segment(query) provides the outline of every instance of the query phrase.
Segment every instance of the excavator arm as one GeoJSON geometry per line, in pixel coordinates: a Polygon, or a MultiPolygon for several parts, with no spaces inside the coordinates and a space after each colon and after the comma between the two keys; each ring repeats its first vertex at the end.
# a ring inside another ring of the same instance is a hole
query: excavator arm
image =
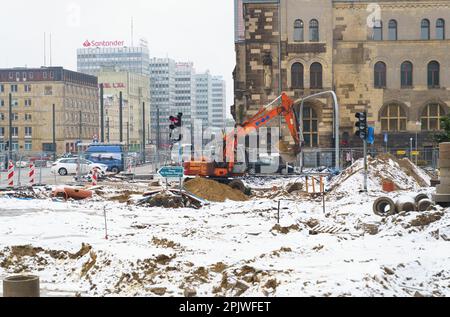
{"type": "Polygon", "coordinates": [[[238,139],[244,137],[256,130],[269,124],[274,119],[280,116],[284,117],[291,135],[294,140],[297,147],[300,148],[299,129],[296,120],[294,108],[295,105],[293,100],[284,93],[274,101],[276,101],[281,98],[281,105],[269,110],[269,107],[265,107],[259,110],[258,113],[238,127],[237,130],[229,134],[224,137],[225,147],[225,157],[228,163],[228,169],[231,174],[234,166],[238,139]]]}

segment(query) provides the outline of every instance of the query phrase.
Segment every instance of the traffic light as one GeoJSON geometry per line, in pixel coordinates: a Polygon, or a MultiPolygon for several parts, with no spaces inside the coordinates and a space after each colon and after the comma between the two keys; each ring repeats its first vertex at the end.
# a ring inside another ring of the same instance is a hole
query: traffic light
{"type": "Polygon", "coordinates": [[[10,147],[10,142],[8,141],[6,141],[5,146],[5,151],[9,151],[10,147]]]}
{"type": "Polygon", "coordinates": [[[359,112],[358,114],[357,112],[355,116],[358,120],[357,124],[356,122],[356,127],[358,128],[356,132],[356,136],[363,140],[366,140],[368,136],[368,132],[367,113],[365,112],[359,112]]]}
{"type": "Polygon", "coordinates": [[[170,123],[171,121],[170,129],[173,130],[182,126],[182,118],[183,114],[181,113],[179,113],[176,117],[172,116],[169,117],[170,123]]]}

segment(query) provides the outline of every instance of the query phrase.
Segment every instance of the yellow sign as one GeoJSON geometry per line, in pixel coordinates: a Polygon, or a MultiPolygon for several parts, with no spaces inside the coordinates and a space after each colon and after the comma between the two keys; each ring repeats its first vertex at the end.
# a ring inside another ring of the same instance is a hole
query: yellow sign
{"type": "Polygon", "coordinates": [[[406,151],[397,151],[397,155],[406,155],[406,151]]]}
{"type": "Polygon", "coordinates": [[[412,154],[414,156],[419,156],[420,154],[420,152],[418,151],[413,151],[412,154]]]}

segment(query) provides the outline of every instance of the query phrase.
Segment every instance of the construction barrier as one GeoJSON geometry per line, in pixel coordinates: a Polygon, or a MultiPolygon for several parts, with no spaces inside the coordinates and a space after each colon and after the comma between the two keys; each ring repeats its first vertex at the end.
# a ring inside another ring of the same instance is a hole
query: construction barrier
{"type": "Polygon", "coordinates": [[[97,186],[98,182],[98,169],[96,168],[94,168],[92,172],[93,172],[92,179],[92,186],[97,186]]]}
{"type": "Polygon", "coordinates": [[[35,184],[35,167],[34,163],[30,163],[29,168],[30,169],[29,172],[29,180],[30,186],[34,186],[35,184]]]}
{"type": "Polygon", "coordinates": [[[8,180],[8,186],[10,187],[14,187],[14,177],[15,173],[14,164],[12,161],[9,161],[8,170],[8,174],[7,178],[8,180]]]}

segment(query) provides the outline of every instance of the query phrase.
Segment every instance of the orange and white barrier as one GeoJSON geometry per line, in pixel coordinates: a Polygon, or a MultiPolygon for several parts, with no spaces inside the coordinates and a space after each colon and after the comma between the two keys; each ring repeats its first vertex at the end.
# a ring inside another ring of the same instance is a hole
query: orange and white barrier
{"type": "Polygon", "coordinates": [[[98,180],[98,169],[96,168],[93,169],[92,182],[92,186],[97,186],[98,180]]]}
{"type": "Polygon", "coordinates": [[[129,159],[128,164],[128,174],[132,174],[132,161],[133,160],[129,159]]]}
{"type": "Polygon", "coordinates": [[[8,186],[10,187],[14,187],[14,177],[15,173],[14,164],[12,161],[9,161],[8,170],[8,174],[7,178],[8,180],[8,186]]]}
{"type": "Polygon", "coordinates": [[[30,186],[36,185],[35,184],[35,165],[32,163],[30,163],[29,168],[30,169],[29,172],[29,178],[30,186]]]}

